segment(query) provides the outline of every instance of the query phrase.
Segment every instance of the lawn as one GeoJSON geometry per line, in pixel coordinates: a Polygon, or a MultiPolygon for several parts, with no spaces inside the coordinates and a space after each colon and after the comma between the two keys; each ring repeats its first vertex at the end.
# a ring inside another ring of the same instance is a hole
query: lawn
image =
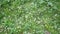
{"type": "Polygon", "coordinates": [[[0,0],[0,34],[60,34],[60,0],[0,0]]]}

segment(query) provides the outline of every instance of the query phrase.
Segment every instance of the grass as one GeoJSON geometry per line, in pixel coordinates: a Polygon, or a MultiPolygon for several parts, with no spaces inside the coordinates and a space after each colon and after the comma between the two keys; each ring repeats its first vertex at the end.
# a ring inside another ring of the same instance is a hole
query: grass
{"type": "Polygon", "coordinates": [[[0,34],[60,34],[60,0],[0,0],[0,34]]]}

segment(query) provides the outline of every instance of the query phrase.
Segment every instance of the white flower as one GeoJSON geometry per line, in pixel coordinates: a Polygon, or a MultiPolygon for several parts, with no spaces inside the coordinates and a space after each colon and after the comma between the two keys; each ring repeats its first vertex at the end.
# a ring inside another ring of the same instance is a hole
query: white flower
{"type": "Polygon", "coordinates": [[[25,15],[25,18],[28,18],[28,15],[25,15]]]}
{"type": "Polygon", "coordinates": [[[52,2],[48,2],[48,6],[49,5],[53,6],[53,3],[52,2]]]}
{"type": "Polygon", "coordinates": [[[57,14],[54,15],[57,16],[57,14]]]}
{"type": "Polygon", "coordinates": [[[16,7],[19,9],[21,9],[21,6],[16,7]]]}

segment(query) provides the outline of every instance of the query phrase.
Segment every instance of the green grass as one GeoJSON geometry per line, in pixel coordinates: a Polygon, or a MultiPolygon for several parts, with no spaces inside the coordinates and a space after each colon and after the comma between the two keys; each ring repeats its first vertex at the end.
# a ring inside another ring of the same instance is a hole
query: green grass
{"type": "Polygon", "coordinates": [[[0,34],[60,34],[60,0],[0,0],[0,34]]]}

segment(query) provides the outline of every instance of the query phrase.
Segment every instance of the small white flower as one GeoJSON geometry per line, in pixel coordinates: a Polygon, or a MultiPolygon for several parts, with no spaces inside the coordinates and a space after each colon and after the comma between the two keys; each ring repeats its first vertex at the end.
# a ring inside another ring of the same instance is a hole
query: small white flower
{"type": "Polygon", "coordinates": [[[33,20],[36,21],[36,18],[33,20]]]}
{"type": "Polygon", "coordinates": [[[21,26],[17,26],[17,28],[21,28],[21,26]]]}
{"type": "Polygon", "coordinates": [[[29,31],[27,34],[31,34],[29,31]]]}
{"type": "Polygon", "coordinates": [[[6,19],[6,17],[3,17],[3,19],[6,19]]]}
{"type": "Polygon", "coordinates": [[[54,15],[57,16],[57,14],[54,15]]]}
{"type": "Polygon", "coordinates": [[[16,7],[19,9],[21,9],[21,6],[16,7]]]}
{"type": "Polygon", "coordinates": [[[28,18],[28,15],[25,15],[25,18],[28,18]]]}
{"type": "Polygon", "coordinates": [[[53,3],[52,2],[48,2],[48,6],[49,5],[53,6],[53,3]]]}
{"type": "Polygon", "coordinates": [[[60,28],[57,29],[60,30],[60,28]]]}
{"type": "Polygon", "coordinates": [[[44,1],[45,0],[40,0],[39,4],[40,3],[41,5],[44,1]]]}
{"type": "Polygon", "coordinates": [[[42,22],[38,21],[36,22],[39,24],[42,22]]]}
{"type": "Polygon", "coordinates": [[[28,13],[31,14],[31,13],[32,12],[28,13]]]}
{"type": "Polygon", "coordinates": [[[33,1],[31,4],[34,5],[33,1]]]}
{"type": "Polygon", "coordinates": [[[12,17],[10,15],[7,17],[12,17]]]}
{"type": "Polygon", "coordinates": [[[24,31],[23,34],[26,34],[28,32],[24,31]]]}

